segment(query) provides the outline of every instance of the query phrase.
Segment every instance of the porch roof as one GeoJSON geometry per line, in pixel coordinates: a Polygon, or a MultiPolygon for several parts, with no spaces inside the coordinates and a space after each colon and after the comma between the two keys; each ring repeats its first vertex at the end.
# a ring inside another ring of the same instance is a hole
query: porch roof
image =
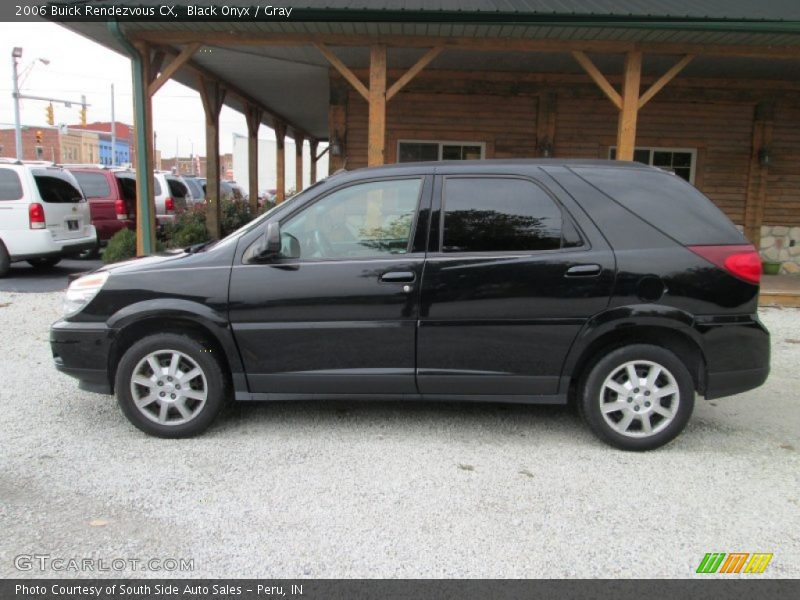
{"type": "MultiPolygon", "coordinates": [[[[370,2],[355,0],[306,0],[295,6],[290,21],[119,21],[119,29],[127,37],[177,49],[187,42],[200,41],[205,45],[192,59],[193,65],[229,84],[285,119],[291,128],[321,140],[328,137],[329,63],[312,44],[316,40],[324,41],[351,69],[367,68],[369,61],[368,43],[388,42],[388,69],[405,69],[413,65],[432,44],[443,43],[447,48],[429,67],[435,69],[583,73],[568,52],[569,47],[585,49],[604,73],[621,73],[623,46],[645,48],[644,75],[659,75],[674,62],[674,55],[697,50],[699,55],[682,74],[691,77],[751,77],[798,81],[800,74],[800,3],[789,0],[755,3],[745,0],[678,0],[669,3],[653,0],[384,0],[379,10],[370,2]],[[745,57],[719,51],[707,56],[702,49],[740,48],[745,57]],[[538,44],[536,53],[517,49],[530,42],[538,44]],[[771,52],[780,52],[783,59],[771,58],[771,52]],[[486,49],[495,41],[502,45],[486,49]]],[[[62,25],[122,54],[122,46],[105,22],[67,22],[62,25]]],[[[200,88],[194,71],[182,67],[172,78],[196,90],[200,88]]],[[[244,104],[240,96],[228,95],[226,105],[243,112],[244,104]]],[[[211,5],[211,0],[194,0],[193,5],[211,5]]],[[[142,5],[157,5],[156,0],[141,0],[142,5]]],[[[268,115],[263,122],[273,125],[268,115]]]]}

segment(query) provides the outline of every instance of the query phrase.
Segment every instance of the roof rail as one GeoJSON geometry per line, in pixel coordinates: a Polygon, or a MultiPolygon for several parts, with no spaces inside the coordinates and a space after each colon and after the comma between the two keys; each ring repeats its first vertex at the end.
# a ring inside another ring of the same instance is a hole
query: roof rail
{"type": "Polygon", "coordinates": [[[60,163],[59,166],[66,168],[90,168],[105,169],[112,168],[108,165],[105,165],[100,163],[60,163]]]}
{"type": "Polygon", "coordinates": [[[24,164],[19,159],[11,157],[0,157],[0,163],[9,164],[17,164],[19,165],[24,164]]]}

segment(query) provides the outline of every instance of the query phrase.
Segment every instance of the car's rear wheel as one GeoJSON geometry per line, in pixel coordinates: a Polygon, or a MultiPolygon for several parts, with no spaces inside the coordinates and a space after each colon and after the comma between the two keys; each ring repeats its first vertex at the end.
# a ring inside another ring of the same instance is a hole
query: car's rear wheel
{"type": "Polygon", "coordinates": [[[0,241],[0,277],[4,277],[9,272],[10,268],[10,257],[2,241],[0,241]]]}
{"type": "Polygon", "coordinates": [[[51,268],[58,264],[62,259],[59,257],[42,257],[40,258],[34,258],[27,261],[32,267],[37,268],[51,268]]]}
{"type": "Polygon", "coordinates": [[[126,417],[140,430],[159,437],[172,438],[188,437],[199,434],[209,427],[223,406],[228,395],[227,382],[220,364],[206,345],[191,337],[175,334],[165,333],[149,336],[133,344],[123,356],[118,368],[115,383],[115,388],[119,404],[126,417]]]}
{"type": "Polygon", "coordinates": [[[644,344],[636,344],[616,349],[597,360],[587,372],[580,385],[579,405],[584,419],[596,435],[607,443],[624,450],[647,450],[659,447],[671,441],[683,430],[691,415],[694,404],[694,388],[691,375],[685,365],[675,354],[661,347],[644,344]]]}

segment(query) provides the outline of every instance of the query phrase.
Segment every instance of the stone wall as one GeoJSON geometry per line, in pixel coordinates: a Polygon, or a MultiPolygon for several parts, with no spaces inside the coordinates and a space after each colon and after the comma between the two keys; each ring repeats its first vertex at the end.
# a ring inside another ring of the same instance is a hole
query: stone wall
{"type": "Polygon", "coordinates": [[[782,262],[781,274],[800,274],[800,227],[774,226],[761,226],[761,245],[760,249],[762,260],[782,262]]]}

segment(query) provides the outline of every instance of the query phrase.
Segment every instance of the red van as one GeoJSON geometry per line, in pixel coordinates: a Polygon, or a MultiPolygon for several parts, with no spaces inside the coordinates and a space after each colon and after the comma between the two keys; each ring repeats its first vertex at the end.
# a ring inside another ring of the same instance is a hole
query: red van
{"type": "Polygon", "coordinates": [[[99,246],[104,246],[115,233],[124,228],[135,230],[135,200],[136,196],[135,173],[130,170],[90,165],[65,165],[66,169],[74,175],[89,203],[92,223],[96,228],[99,246]]]}

